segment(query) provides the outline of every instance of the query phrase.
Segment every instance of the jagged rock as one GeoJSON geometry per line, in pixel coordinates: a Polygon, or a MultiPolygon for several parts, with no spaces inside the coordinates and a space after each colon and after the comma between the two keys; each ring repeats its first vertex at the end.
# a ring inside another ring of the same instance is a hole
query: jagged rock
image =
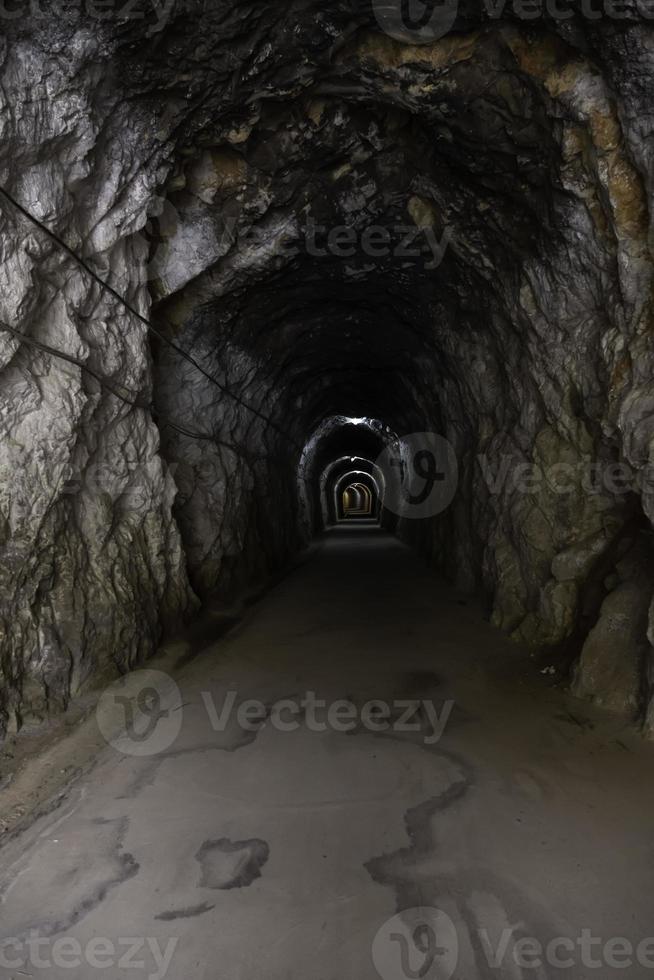
{"type": "Polygon", "coordinates": [[[638,540],[615,565],[618,583],[606,597],[601,606],[598,622],[591,630],[584,644],[574,678],[573,691],[578,695],[592,698],[595,702],[606,707],[635,715],[648,699],[648,685],[654,648],[649,641],[648,622],[651,595],[654,590],[654,567],[648,541],[638,540]]]}
{"type": "Polygon", "coordinates": [[[583,647],[572,691],[579,696],[590,698],[600,705],[634,715],[641,706],[643,694],[643,674],[652,650],[645,637],[648,602],[639,583],[621,583],[602,603],[598,624],[589,633],[583,647]]]}
{"type": "Polygon", "coordinates": [[[96,20],[80,9],[68,20],[44,12],[7,23],[0,72],[0,181],[139,310],[152,316],[158,340],[50,240],[3,204],[0,321],[71,356],[157,410],[128,406],[77,366],[0,335],[0,493],[2,718],[59,705],[105,670],[129,668],[152,652],[163,627],[177,623],[195,607],[195,593],[230,592],[282,565],[316,524],[327,451],[357,451],[344,418],[371,419],[369,453],[380,453],[409,433],[432,431],[447,435],[459,459],[459,491],[451,508],[416,522],[405,512],[388,521],[462,587],[484,589],[495,623],[526,645],[561,644],[600,617],[584,649],[577,687],[622,705],[634,706],[649,581],[621,583],[605,599],[606,557],[626,526],[654,521],[650,217],[652,192],[651,25],[634,18],[617,23],[493,20],[466,8],[452,32],[426,45],[388,37],[366,2],[292,0],[282,17],[273,5],[179,1],[161,18],[96,20]],[[629,651],[624,662],[612,663],[604,639],[619,621],[629,651]],[[186,349],[216,381],[216,385],[160,337],[186,349]],[[299,470],[311,488],[296,490],[299,470]]]}

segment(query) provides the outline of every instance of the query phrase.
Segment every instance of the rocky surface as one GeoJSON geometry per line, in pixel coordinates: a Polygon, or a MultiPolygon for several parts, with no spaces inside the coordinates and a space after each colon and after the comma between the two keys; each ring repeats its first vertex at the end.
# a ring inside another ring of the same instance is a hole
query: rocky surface
{"type": "MultiPolygon", "coordinates": [[[[177,490],[160,452],[160,435],[150,411],[132,407],[122,399],[152,399],[151,357],[145,328],[56,245],[3,200],[0,324],[7,324],[37,342],[61,350],[94,373],[18,342],[14,335],[0,333],[2,380],[0,387],[0,532],[2,543],[0,578],[3,683],[0,695],[0,729],[19,726],[25,717],[63,706],[89,680],[107,669],[128,669],[155,650],[163,625],[173,626],[192,606],[180,534],[170,510],[177,490]],[[94,374],[107,379],[124,396],[119,398],[97,383],[94,374]]],[[[139,230],[145,224],[148,206],[162,173],[162,146],[151,131],[151,116],[117,100],[117,81],[90,30],[14,36],[3,48],[0,172],[2,185],[85,258],[141,311],[148,311],[149,299],[143,272],[147,249],[139,230]]]]}
{"type": "Polygon", "coordinates": [[[646,624],[652,583],[646,574],[624,582],[618,569],[634,533],[651,564],[653,400],[652,396],[651,226],[653,33],[634,9],[623,19],[520,20],[511,8],[501,18],[464,6],[452,31],[427,44],[387,35],[367,3],[293,1],[284,7],[177,1],[164,19],[24,17],[8,24],[1,71],[2,116],[1,182],[153,321],[160,334],[192,353],[213,381],[159,339],[150,344],[144,326],[62,252],[3,205],[1,320],[40,342],[63,350],[157,410],[128,406],[78,367],[6,337],[2,342],[3,724],[15,724],[18,714],[58,705],[107,666],[123,669],[148,656],[161,631],[190,612],[197,596],[230,592],[280,566],[319,524],[325,468],[341,456],[360,455],[370,462],[407,433],[434,431],[447,436],[459,460],[459,488],[453,503],[441,514],[416,521],[409,512],[385,516],[460,586],[486,592],[495,624],[526,646],[565,651],[579,692],[645,717],[651,688],[653,627],[646,624]],[[346,421],[320,429],[326,419],[376,419],[353,434],[346,421]],[[623,630],[615,635],[616,610],[628,610],[623,630]]]}
{"type": "Polygon", "coordinates": [[[642,541],[636,541],[616,565],[615,570],[603,583],[607,593],[601,605],[598,621],[588,633],[577,666],[573,691],[580,696],[588,697],[601,705],[636,716],[648,694],[651,648],[648,638],[648,618],[651,594],[654,590],[654,571],[649,547],[642,541]]]}

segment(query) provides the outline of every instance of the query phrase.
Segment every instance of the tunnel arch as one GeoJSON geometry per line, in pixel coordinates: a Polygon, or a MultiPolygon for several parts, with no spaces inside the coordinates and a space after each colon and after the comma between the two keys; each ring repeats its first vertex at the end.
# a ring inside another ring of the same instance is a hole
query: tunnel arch
{"type": "Polygon", "coordinates": [[[346,489],[349,485],[356,486],[363,485],[371,496],[369,516],[378,520],[380,519],[383,503],[378,482],[372,474],[360,469],[350,469],[334,478],[331,484],[331,494],[328,493],[331,498],[331,505],[329,513],[330,523],[338,523],[347,517],[343,504],[343,496],[346,489]]]}
{"type": "Polygon", "coordinates": [[[368,472],[375,472],[379,498],[383,500],[385,489],[385,478],[375,460],[388,446],[397,443],[397,435],[382,421],[370,418],[335,415],[323,420],[307,441],[298,464],[298,482],[301,505],[305,526],[310,527],[315,534],[337,519],[331,497],[332,490],[327,486],[336,470],[356,464],[368,472]]]}
{"type": "Polygon", "coordinates": [[[146,22],[26,16],[4,23],[2,78],[18,104],[48,109],[9,119],[5,138],[3,272],[9,285],[2,298],[3,494],[6,692],[0,697],[0,727],[15,723],[20,711],[62,706],[104,666],[138,664],[155,649],[163,630],[174,628],[211,596],[231,597],[279,572],[324,524],[321,477],[329,462],[349,454],[371,460],[415,432],[439,432],[451,443],[460,465],[460,487],[450,509],[419,522],[383,513],[383,520],[461,588],[485,596],[494,624],[530,650],[565,649],[578,691],[624,703],[645,720],[654,690],[644,664],[651,652],[651,537],[631,532],[637,521],[654,522],[651,378],[654,366],[651,233],[653,175],[651,25],[638,17],[590,23],[576,8],[564,24],[546,12],[527,24],[509,10],[496,18],[462,6],[451,33],[424,44],[387,35],[369,3],[293,1],[281,17],[273,5],[209,5],[199,18],[196,0],[178,0],[153,42],[146,22]],[[625,674],[610,651],[596,652],[589,633],[631,589],[635,592],[625,674]],[[574,474],[572,489],[561,493],[552,474],[563,464],[574,474]],[[588,492],[584,474],[590,464],[606,474],[597,492],[588,492]],[[613,466],[629,468],[629,493],[610,480],[613,466]]]}
{"type": "Polygon", "coordinates": [[[326,527],[338,521],[339,509],[337,502],[337,486],[342,480],[343,476],[349,473],[368,475],[373,483],[378,510],[377,515],[381,523],[384,519],[385,475],[375,462],[358,456],[344,456],[332,461],[326,466],[320,477],[320,497],[322,517],[322,526],[326,527]]]}

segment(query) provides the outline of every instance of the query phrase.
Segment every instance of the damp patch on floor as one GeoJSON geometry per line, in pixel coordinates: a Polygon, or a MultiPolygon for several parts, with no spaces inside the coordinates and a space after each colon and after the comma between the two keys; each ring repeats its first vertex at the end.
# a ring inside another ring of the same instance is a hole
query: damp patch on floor
{"type": "Polygon", "coordinates": [[[201,867],[200,887],[221,890],[247,887],[261,876],[261,869],[269,858],[269,845],[264,841],[256,838],[242,841],[232,841],[227,838],[223,838],[213,841],[205,841],[195,857],[201,867]]]}
{"type": "Polygon", "coordinates": [[[206,902],[201,904],[181,909],[171,910],[165,911],[155,916],[155,919],[161,921],[173,921],[179,919],[192,918],[206,913],[216,907],[206,902]]]}

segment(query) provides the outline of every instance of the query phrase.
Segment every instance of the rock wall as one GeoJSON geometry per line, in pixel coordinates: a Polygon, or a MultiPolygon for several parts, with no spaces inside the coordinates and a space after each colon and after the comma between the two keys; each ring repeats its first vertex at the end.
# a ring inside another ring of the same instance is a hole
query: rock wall
{"type": "MultiPolygon", "coordinates": [[[[0,735],[28,716],[63,707],[86,682],[109,669],[129,669],[154,651],[163,627],[175,625],[194,608],[179,531],[171,513],[176,487],[159,452],[160,435],[149,411],[132,407],[96,382],[94,374],[110,380],[126,398],[150,400],[152,392],[151,358],[145,327],[76,265],[75,261],[3,200],[0,278],[0,320],[37,342],[62,351],[90,369],[92,374],[0,331],[0,536],[0,602],[2,685],[0,692],[0,735]]],[[[2,48],[0,183],[86,260],[143,314],[150,308],[145,269],[148,247],[137,231],[145,224],[147,207],[165,168],[164,148],[152,133],[151,115],[119,102],[108,53],[90,31],[51,29],[6,40],[2,48]]]]}
{"type": "MultiPolygon", "coordinates": [[[[652,651],[647,626],[654,552],[652,501],[651,379],[653,362],[649,210],[651,170],[645,163],[652,119],[648,111],[636,121],[631,103],[634,88],[625,64],[619,77],[612,62],[605,80],[599,69],[561,42],[524,37],[509,27],[502,38],[543,95],[554,151],[553,191],[546,220],[555,233],[546,244],[535,228],[538,254],[524,253],[502,276],[497,276],[499,251],[489,254],[484,331],[471,322],[469,330],[441,314],[441,343],[449,361],[462,360],[474,367],[464,375],[450,366],[443,399],[446,432],[461,456],[463,492],[448,513],[436,521],[422,544],[462,586],[482,583],[492,605],[492,621],[519,641],[535,647],[566,648],[571,658],[583,651],[574,671],[574,690],[603,704],[642,715],[651,696],[652,651]],[[623,553],[637,538],[643,567],[640,574],[621,572],[623,553]]],[[[652,38],[635,30],[628,48],[642,71],[652,38]]],[[[454,231],[455,247],[469,247],[470,228],[454,231]]],[[[614,40],[617,57],[626,50],[614,40]]]]}
{"type": "MultiPolygon", "coordinates": [[[[294,482],[265,432],[265,423],[228,399],[183,360],[160,350],[156,392],[148,328],[44,232],[3,201],[0,321],[15,331],[2,334],[0,501],[2,523],[0,736],[29,718],[64,708],[71,696],[108,673],[130,669],[152,655],[164,631],[179,627],[199,606],[198,597],[214,592],[230,596],[254,579],[265,577],[296,549],[294,482]],[[164,414],[212,432],[216,440],[197,442],[166,426],[164,414]],[[271,498],[281,516],[269,525],[271,498]],[[62,352],[69,360],[61,360],[37,344],[62,352]]],[[[151,299],[166,292],[158,262],[166,251],[157,237],[171,209],[160,193],[174,165],[174,144],[166,140],[175,123],[158,102],[131,103],[119,69],[119,44],[97,26],[45,20],[19,24],[2,49],[2,139],[0,183],[143,316],[152,315],[151,299]]],[[[197,270],[186,251],[172,287],[183,285],[197,270]]],[[[207,363],[211,371],[225,372],[214,344],[207,363]]],[[[248,371],[236,353],[226,374],[248,371]]]]}
{"type": "Polygon", "coordinates": [[[446,435],[457,453],[459,490],[446,512],[425,521],[401,513],[392,525],[464,588],[485,590],[494,622],[525,646],[564,652],[576,692],[651,720],[652,647],[653,395],[651,220],[653,66],[651,29],[636,18],[618,23],[497,20],[466,10],[450,33],[426,45],[387,36],[365,3],[294,1],[284,9],[179,0],[161,22],[47,18],[11,22],[2,52],[0,182],[155,324],[157,338],[53,242],[3,204],[0,320],[31,339],[31,346],[2,334],[0,513],[3,519],[1,728],[57,706],[104,671],[132,667],[209,594],[230,595],[281,566],[319,524],[321,477],[330,461],[350,452],[371,459],[393,440],[428,430],[446,435]],[[333,420],[377,420],[368,439],[349,422],[333,420]],[[33,342],[66,351],[73,363],[55,358],[33,342]]]}

